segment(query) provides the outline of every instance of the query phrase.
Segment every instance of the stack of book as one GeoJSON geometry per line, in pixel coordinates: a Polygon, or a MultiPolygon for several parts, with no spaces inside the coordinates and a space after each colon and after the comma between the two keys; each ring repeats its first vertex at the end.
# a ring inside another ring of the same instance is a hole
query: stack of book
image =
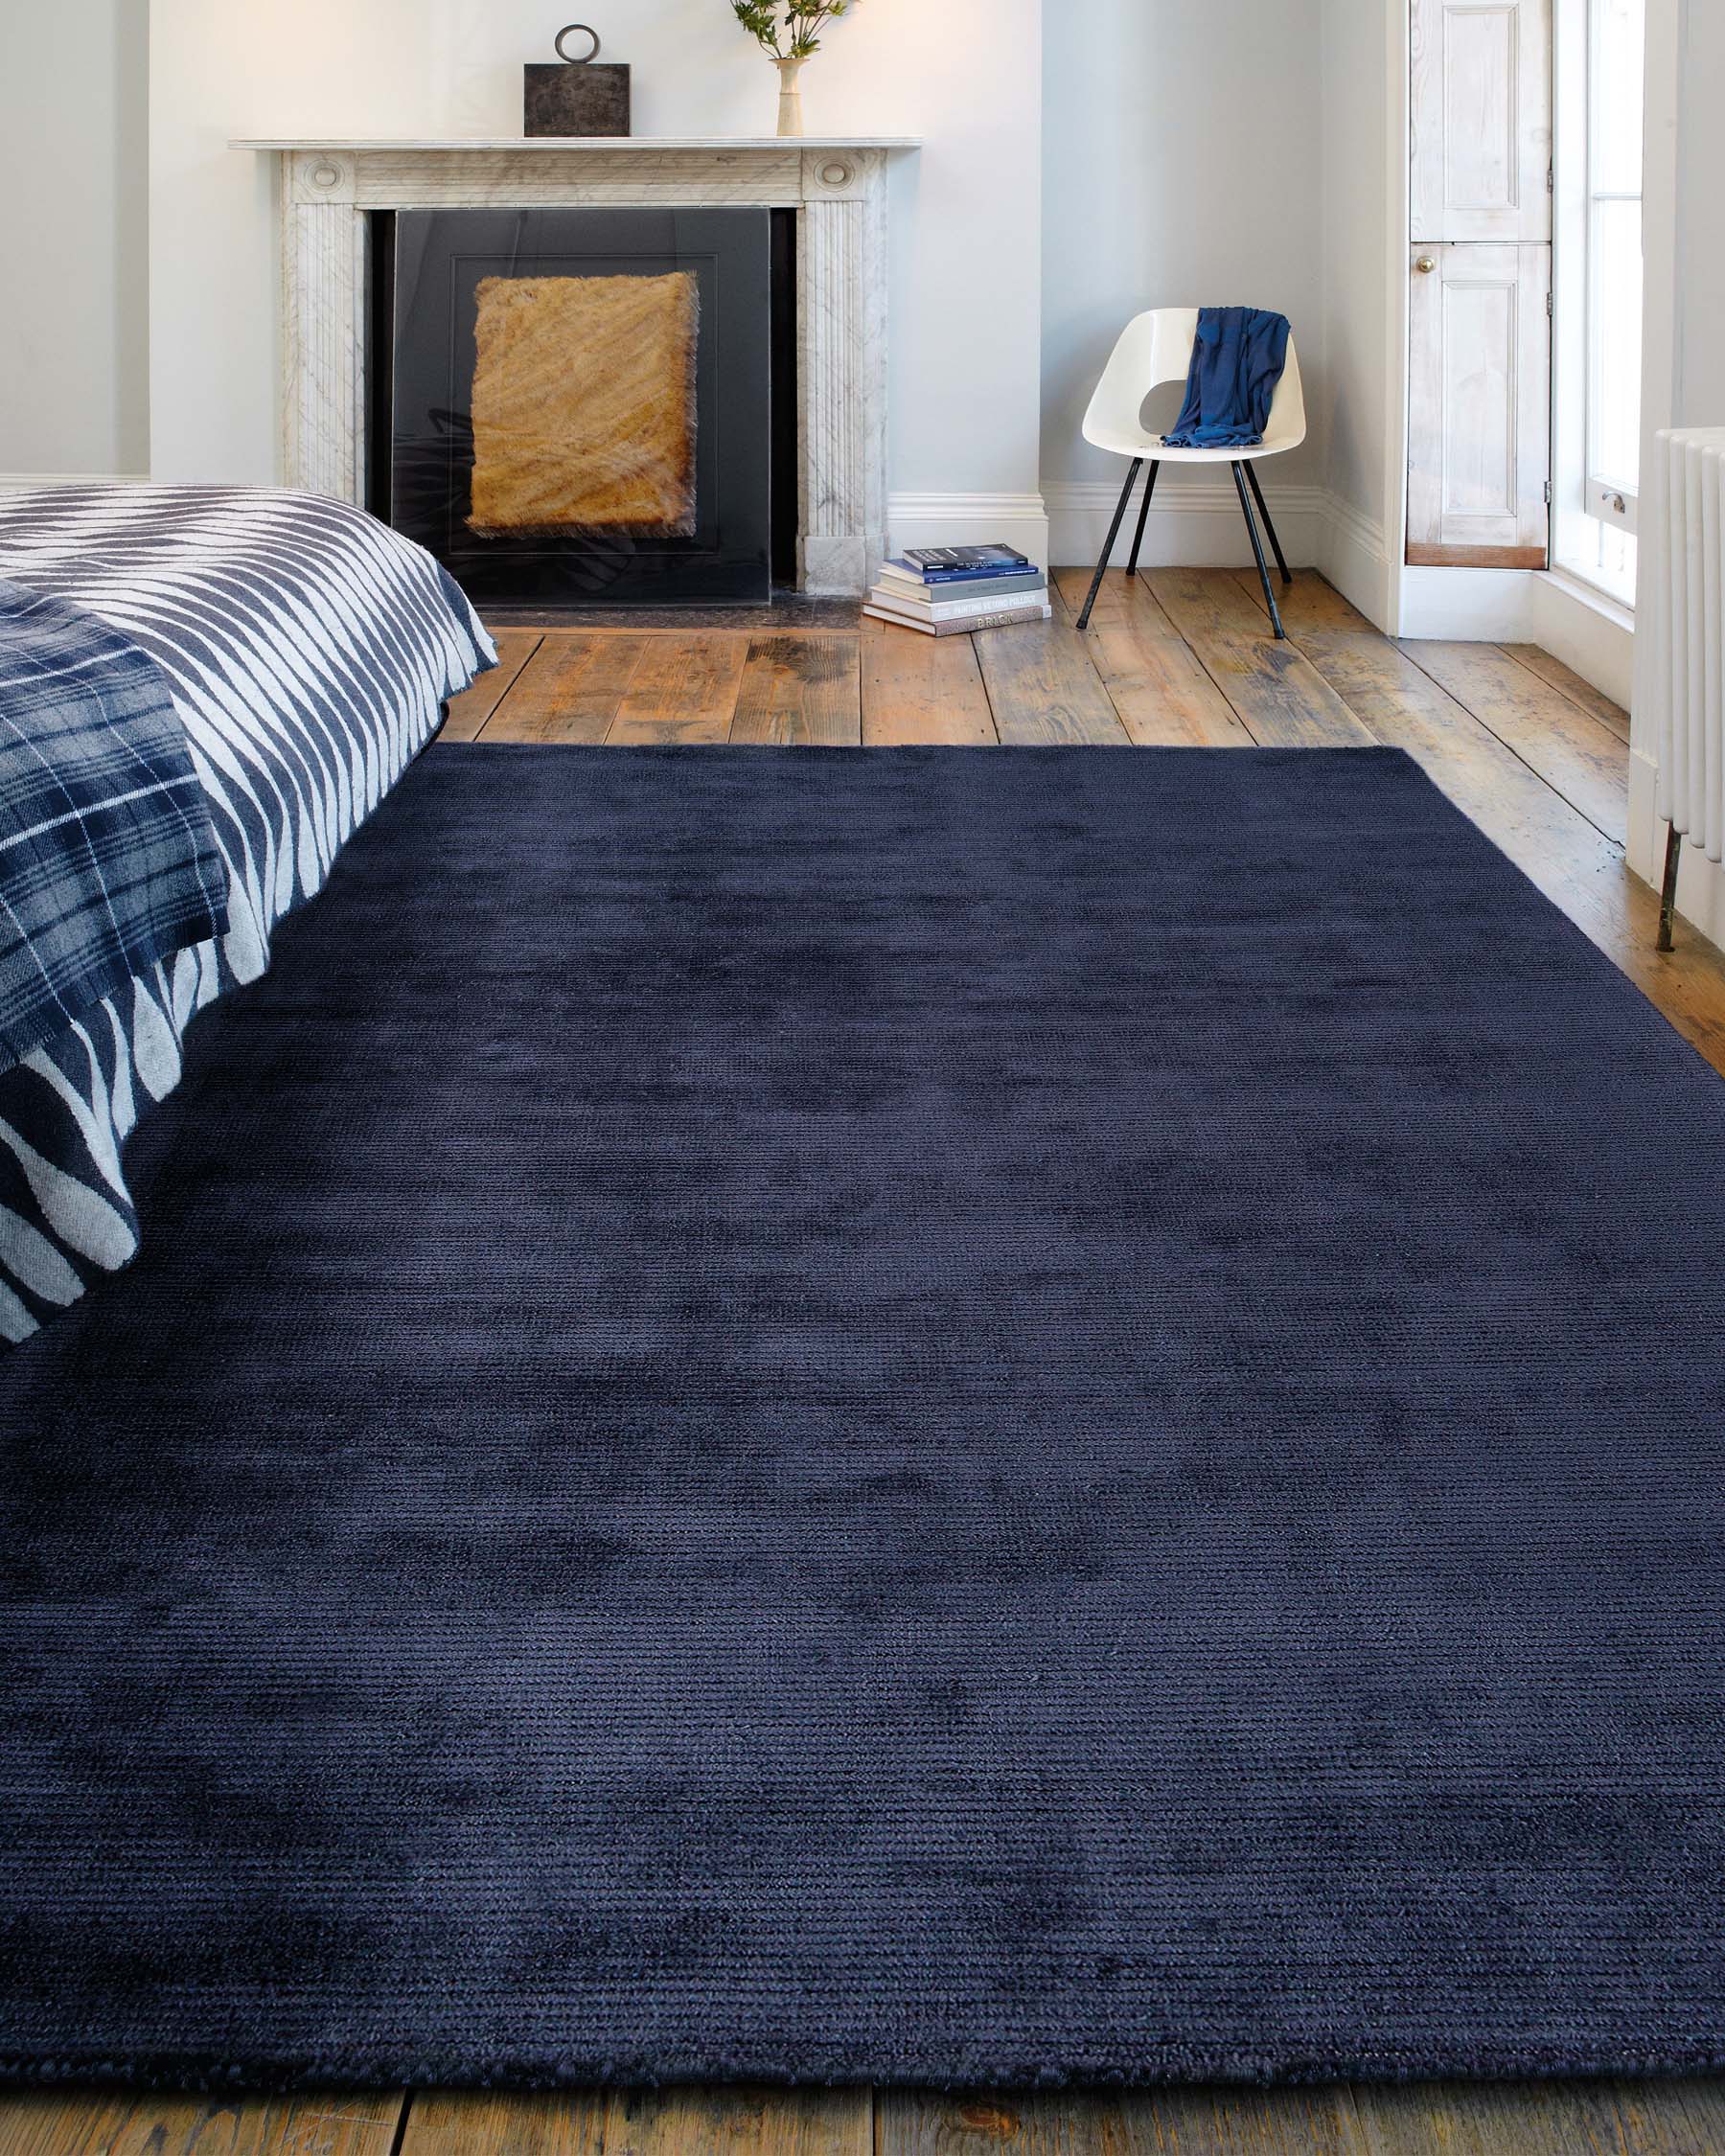
{"type": "Polygon", "coordinates": [[[863,610],[865,614],[937,636],[963,633],[1050,617],[1046,574],[1016,550],[1002,544],[969,547],[913,549],[886,564],[863,610]]]}

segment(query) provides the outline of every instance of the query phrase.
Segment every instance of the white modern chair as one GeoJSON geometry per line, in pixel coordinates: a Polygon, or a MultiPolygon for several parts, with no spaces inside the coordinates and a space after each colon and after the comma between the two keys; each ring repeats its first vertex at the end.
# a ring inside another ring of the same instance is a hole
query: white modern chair
{"type": "Polygon", "coordinates": [[[1289,337],[1284,370],[1274,395],[1262,443],[1249,447],[1169,447],[1142,425],[1141,407],[1150,391],[1167,382],[1186,380],[1195,345],[1198,309],[1157,309],[1137,316],[1122,333],[1092,400],[1081,430],[1091,444],[1133,460],[1078,626],[1087,627],[1141,467],[1149,459],[1149,470],[1127,573],[1136,574],[1153,492],[1162,463],[1200,465],[1230,464],[1262,584],[1266,604],[1277,639],[1285,635],[1248,493],[1249,482],[1285,585],[1293,582],[1254,467],[1257,460],[1293,449],[1305,439],[1306,423],[1300,371],[1293,337],[1289,337]]]}

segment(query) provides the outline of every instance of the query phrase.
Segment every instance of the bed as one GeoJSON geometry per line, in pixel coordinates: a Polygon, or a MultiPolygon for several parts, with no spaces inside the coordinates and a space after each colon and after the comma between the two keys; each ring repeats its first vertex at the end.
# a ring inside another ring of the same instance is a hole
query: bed
{"type": "Polygon", "coordinates": [[[186,1026],[215,998],[266,971],[274,925],[321,887],[341,846],[382,799],[439,725],[444,703],[496,659],[491,641],[459,588],[431,556],[356,509],[323,497],[275,490],[90,484],[0,495],[0,581],[105,626],[165,686],[183,732],[225,878],[225,931],[184,946],[130,977],[0,1069],[0,1338],[18,1342],[139,1250],[140,1223],[123,1170],[123,1146],[142,1112],[178,1083],[186,1026]]]}

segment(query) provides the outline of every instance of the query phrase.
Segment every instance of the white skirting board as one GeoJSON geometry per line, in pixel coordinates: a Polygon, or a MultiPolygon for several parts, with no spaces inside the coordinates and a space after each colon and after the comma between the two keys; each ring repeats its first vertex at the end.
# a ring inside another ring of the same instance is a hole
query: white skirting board
{"type": "Polygon", "coordinates": [[[1414,639],[1533,643],[1540,646],[1626,709],[1632,701],[1634,631],[1632,612],[1559,572],[1409,567],[1402,571],[1399,634],[1414,639]]]}
{"type": "Polygon", "coordinates": [[[1626,710],[1632,707],[1634,665],[1634,611],[1566,578],[1560,573],[1533,576],[1533,631],[1528,640],[1542,647],[1626,710]]]}
{"type": "Polygon", "coordinates": [[[1328,581],[1379,630],[1390,633],[1393,624],[1394,580],[1381,524],[1375,523],[1339,496],[1331,493],[1324,497],[1316,564],[1328,581]]]}
{"type": "Polygon", "coordinates": [[[1042,493],[890,493],[887,505],[890,549],[897,556],[907,548],[950,545],[980,545],[999,541],[1015,547],[1040,567],[1046,568],[1061,558],[1050,554],[1049,519],[1042,493]]]}
{"type": "MultiPolygon", "coordinates": [[[[1381,528],[1322,487],[1276,483],[1272,469],[1261,474],[1269,508],[1288,559],[1295,567],[1315,566],[1379,629],[1389,626],[1392,579],[1381,528]]],[[[1230,475],[1215,478],[1163,474],[1153,499],[1140,560],[1145,566],[1252,566],[1253,553],[1230,475]]],[[[1098,556],[1118,498],[1118,487],[1093,483],[1045,482],[1053,561],[1062,565],[1092,565],[1098,556]]],[[[1135,493],[1134,505],[1123,524],[1111,560],[1122,569],[1129,558],[1140,496],[1135,493]]]]}
{"type": "Polygon", "coordinates": [[[148,474],[102,472],[65,473],[21,473],[0,472],[0,493],[58,487],[148,483],[148,474]]]}
{"type": "MultiPolygon", "coordinates": [[[[1190,478],[1164,470],[1154,495],[1140,561],[1146,566],[1251,565],[1254,558],[1231,476],[1190,478]]],[[[1054,561],[1061,565],[1093,564],[1100,553],[1127,470],[1122,462],[1119,480],[1112,483],[1044,482],[1054,561]]],[[[1262,475],[1267,501],[1289,562],[1297,566],[1315,562],[1324,492],[1312,486],[1276,486],[1269,473],[1262,475]]],[[[1114,550],[1114,565],[1124,568],[1129,556],[1141,495],[1141,478],[1114,550]]]]}
{"type": "Polygon", "coordinates": [[[1401,572],[1399,635],[1410,638],[1453,641],[1516,642],[1531,640],[1532,606],[1532,573],[1523,571],[1453,567],[1433,568],[1405,566],[1401,572]]]}

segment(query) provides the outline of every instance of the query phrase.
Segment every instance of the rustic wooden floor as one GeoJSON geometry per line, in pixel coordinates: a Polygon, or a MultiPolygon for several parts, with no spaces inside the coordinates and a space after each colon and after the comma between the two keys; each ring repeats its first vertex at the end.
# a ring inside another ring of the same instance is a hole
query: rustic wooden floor
{"type": "MultiPolygon", "coordinates": [[[[1002,744],[1389,745],[1404,747],[1723,1072],[1725,1068],[1725,958],[1690,933],[1668,957],[1655,953],[1656,901],[1622,866],[1628,725],[1623,714],[1538,650],[1387,641],[1315,576],[1303,574],[1283,603],[1292,641],[1274,643],[1249,575],[1170,570],[1111,580],[1085,639],[1073,628],[1084,575],[1063,571],[1053,622],[939,641],[843,617],[756,633],[714,628],[504,629],[502,663],[453,708],[445,739],[564,743],[1002,744]]],[[[683,2091],[536,2099],[408,2092],[219,2102],[73,2092],[0,2098],[0,2156],[1725,2156],[1725,2079],[1113,2095],[939,2097],[899,2092],[683,2091]]]]}

